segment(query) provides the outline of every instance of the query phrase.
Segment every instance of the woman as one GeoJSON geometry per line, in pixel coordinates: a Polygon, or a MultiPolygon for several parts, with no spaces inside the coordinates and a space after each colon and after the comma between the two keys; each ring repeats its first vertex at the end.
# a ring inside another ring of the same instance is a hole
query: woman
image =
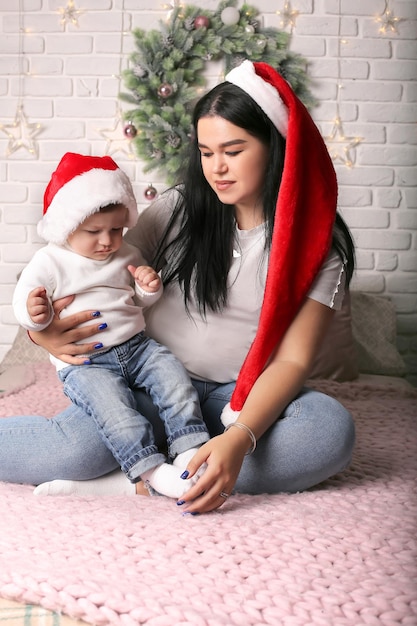
{"type": "MultiPolygon", "coordinates": [[[[216,87],[200,100],[194,111],[194,133],[188,170],[183,186],[168,192],[144,212],[128,237],[161,272],[166,286],[164,296],[147,314],[147,333],[170,348],[184,363],[198,391],[204,418],[213,437],[190,459],[186,474],[191,478],[204,462],[207,470],[177,504],[188,513],[206,512],[220,507],[232,493],[294,492],[310,488],[347,467],[350,461],[355,438],[351,415],[334,399],[303,387],[333,315],[340,306],[353,271],[353,244],[344,222],[336,213],[337,186],[334,170],[323,142],[307,111],[281,76],[266,64],[246,61],[226,75],[226,82],[216,87]]],[[[57,478],[87,481],[82,483],[60,481],[38,487],[38,493],[130,492],[125,483],[110,487],[110,481],[121,472],[92,481],[87,480],[113,471],[116,465],[87,417],[72,407],[53,420],[38,418],[13,418],[3,421],[0,442],[2,453],[0,479],[37,484],[57,478]],[[33,454],[35,450],[59,450],[55,459],[33,454]],[[19,468],[12,464],[19,457],[19,468]]],[[[61,319],[33,338],[50,352],[71,363],[82,364],[75,342],[97,332],[97,327],[76,327],[91,318],[91,311],[61,319]]],[[[151,417],[152,410],[145,396],[137,396],[142,411],[151,417]]]]}

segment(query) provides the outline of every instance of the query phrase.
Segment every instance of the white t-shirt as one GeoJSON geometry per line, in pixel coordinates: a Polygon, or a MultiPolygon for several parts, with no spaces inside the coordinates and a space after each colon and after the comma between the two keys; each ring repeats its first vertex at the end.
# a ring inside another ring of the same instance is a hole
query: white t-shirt
{"type": "MultiPolygon", "coordinates": [[[[150,308],[144,310],[146,322],[146,333],[165,345],[183,362],[191,377],[203,380],[224,383],[236,380],[241,367],[256,334],[263,298],[268,259],[264,249],[264,225],[248,231],[236,229],[233,260],[228,279],[228,305],[220,312],[208,311],[204,320],[193,302],[189,302],[189,313],[185,311],[183,295],[177,283],[168,284],[160,300],[150,308]]],[[[136,227],[127,234],[128,241],[141,249],[145,257],[150,262],[170,216],[176,199],[176,191],[170,191],[142,213],[136,227]]],[[[344,267],[339,255],[331,251],[307,296],[337,310],[341,308],[344,292],[344,267]]]]}

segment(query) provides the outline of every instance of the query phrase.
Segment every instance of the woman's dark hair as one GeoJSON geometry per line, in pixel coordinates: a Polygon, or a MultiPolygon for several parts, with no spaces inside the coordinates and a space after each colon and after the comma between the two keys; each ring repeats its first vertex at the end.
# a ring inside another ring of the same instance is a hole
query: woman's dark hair
{"type": "MultiPolygon", "coordinates": [[[[269,148],[269,157],[261,201],[263,208],[266,236],[266,252],[271,246],[276,204],[283,170],[285,147],[285,141],[270,120],[254,100],[238,87],[226,81],[215,87],[198,101],[194,109],[193,120],[194,135],[191,142],[188,163],[183,183],[178,189],[180,193],[178,202],[154,260],[156,267],[160,267],[165,256],[169,261],[162,272],[165,285],[177,279],[183,291],[185,306],[193,297],[203,316],[207,310],[220,311],[227,303],[227,279],[231,263],[235,223],[233,206],[222,203],[207,181],[203,173],[197,135],[197,125],[200,118],[218,116],[243,129],[269,148]],[[167,238],[174,227],[180,231],[167,246],[167,238]]],[[[347,274],[349,282],[353,271],[354,259],[353,244],[348,229],[341,216],[337,215],[333,238],[333,245],[341,257],[347,259],[347,274]]]]}

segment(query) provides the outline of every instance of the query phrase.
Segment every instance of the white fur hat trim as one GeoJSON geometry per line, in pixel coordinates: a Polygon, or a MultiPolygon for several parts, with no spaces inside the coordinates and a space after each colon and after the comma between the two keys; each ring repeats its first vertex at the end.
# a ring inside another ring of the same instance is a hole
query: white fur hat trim
{"type": "Polygon", "coordinates": [[[234,84],[239,87],[249,95],[261,108],[285,139],[287,135],[288,125],[288,110],[281,98],[276,88],[256,74],[255,68],[252,62],[248,60],[244,60],[241,64],[233,69],[225,76],[225,80],[234,84]]]}
{"type": "Polygon", "coordinates": [[[221,414],[221,420],[222,424],[226,427],[232,423],[236,422],[240,414],[240,411],[236,411],[232,409],[230,403],[227,403],[223,409],[222,413],[221,414]]]}

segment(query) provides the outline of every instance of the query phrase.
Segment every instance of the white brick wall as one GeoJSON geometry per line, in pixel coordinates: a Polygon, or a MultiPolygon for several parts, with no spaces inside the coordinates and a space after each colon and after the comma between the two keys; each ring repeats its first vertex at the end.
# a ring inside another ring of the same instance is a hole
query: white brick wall
{"type": "MultiPolygon", "coordinates": [[[[398,317],[399,347],[409,367],[411,380],[417,383],[417,194],[416,190],[417,140],[417,2],[413,0],[391,0],[390,6],[394,14],[402,19],[397,26],[397,33],[380,34],[376,17],[386,9],[384,0],[292,0],[292,8],[300,11],[291,40],[291,49],[307,57],[315,95],[320,103],[312,113],[324,136],[330,132],[335,118],[339,76],[342,87],[339,93],[340,114],[346,136],[364,137],[356,151],[356,165],[352,168],[336,163],[340,189],[340,208],[356,240],[358,265],[353,288],[391,297],[396,304],[398,317]]],[[[10,124],[15,116],[19,93],[19,23],[23,25],[24,54],[20,57],[25,74],[22,81],[24,110],[30,122],[39,122],[43,129],[36,139],[40,154],[37,159],[21,148],[6,159],[7,137],[0,131],[0,360],[13,342],[17,328],[10,304],[17,274],[42,243],[36,235],[36,224],[41,215],[43,191],[52,171],[65,150],[103,154],[107,143],[98,130],[112,127],[116,116],[119,68],[125,68],[128,55],[134,48],[131,30],[137,27],[148,29],[159,27],[159,20],[165,18],[168,3],[151,0],[76,0],[79,27],[70,25],[62,30],[58,9],[67,5],[67,0],[0,0],[0,123],[10,124]],[[122,26],[127,34],[122,37],[122,26]],[[19,3],[22,7],[19,21],[19,3]]],[[[143,193],[150,181],[161,191],[165,186],[161,176],[144,174],[139,160],[129,160],[125,153],[112,155],[133,179],[140,207],[146,204],[143,193]]],[[[279,27],[284,0],[259,0],[252,3],[261,13],[264,26],[279,27]]],[[[218,74],[218,65],[206,68],[212,82],[218,74]]],[[[217,8],[217,1],[193,3],[212,9],[217,8]]]]}

